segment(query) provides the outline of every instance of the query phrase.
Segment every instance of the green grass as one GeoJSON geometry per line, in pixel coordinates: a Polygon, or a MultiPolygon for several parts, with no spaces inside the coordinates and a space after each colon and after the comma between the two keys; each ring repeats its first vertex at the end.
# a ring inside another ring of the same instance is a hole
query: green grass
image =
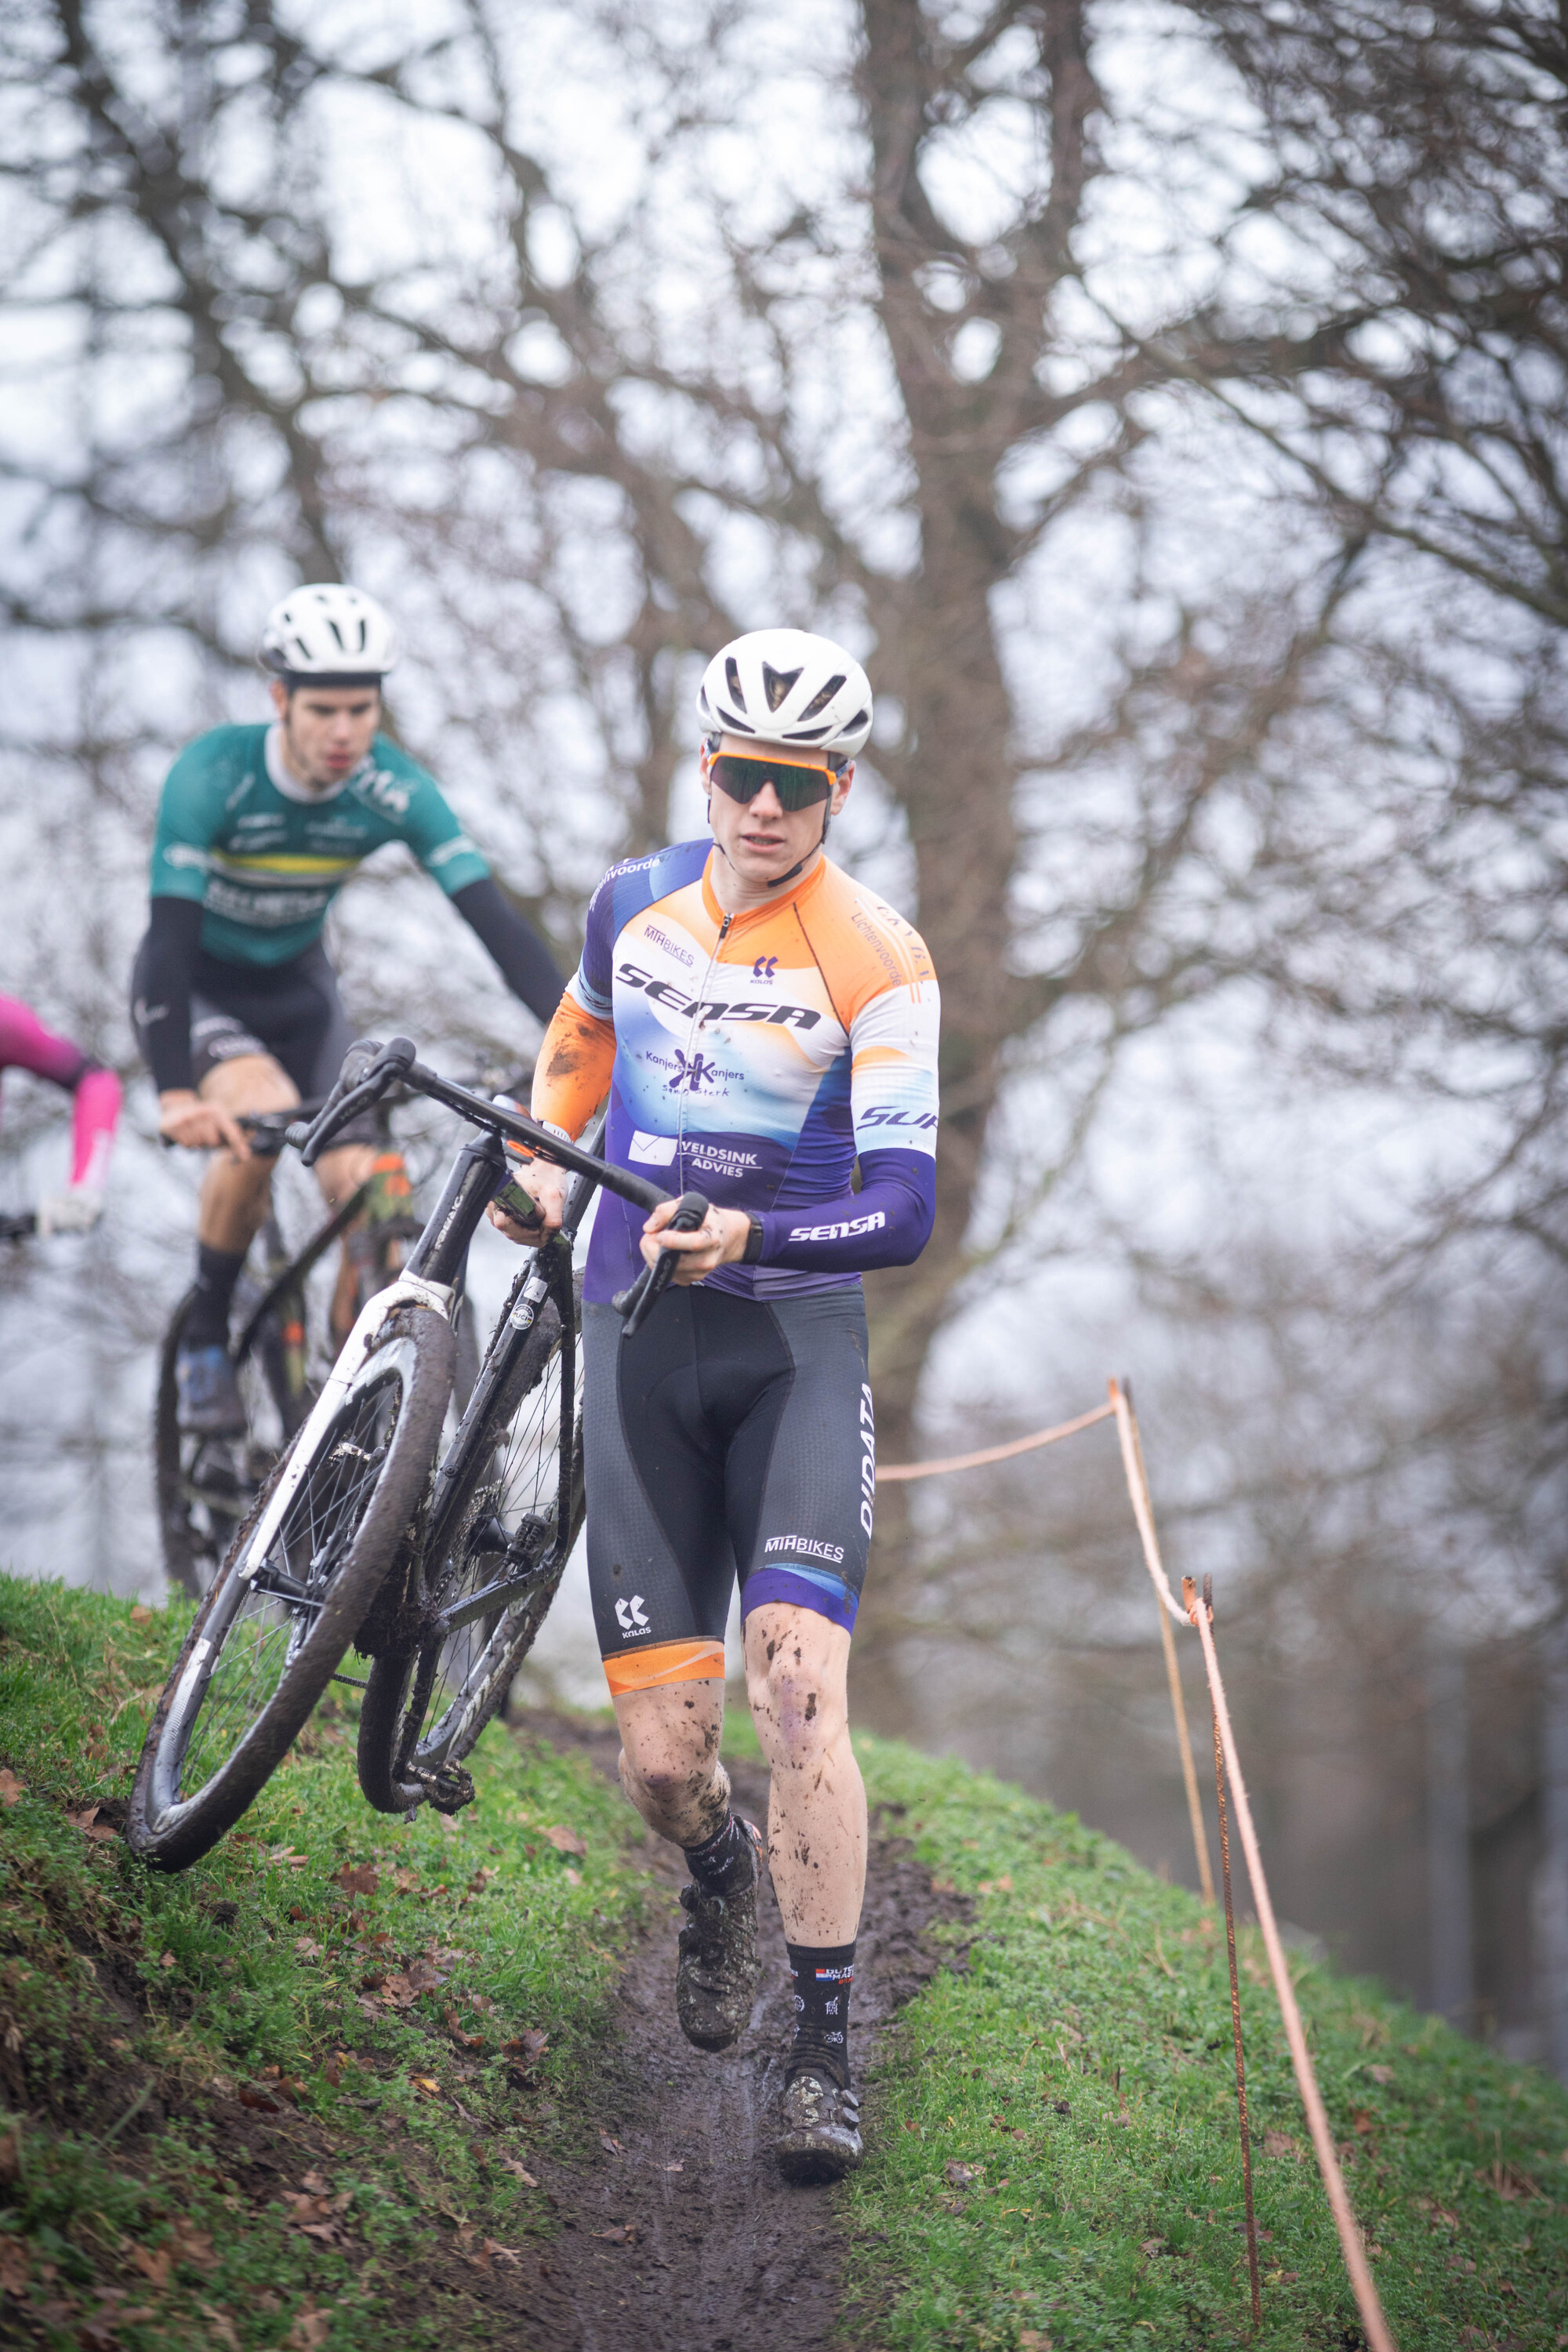
{"type": "MultiPolygon", "coordinates": [[[[901,2015],[872,2090],[872,2149],[840,2209],[853,2233],[851,2337],[892,2352],[1159,2346],[1352,2347],[1362,2342],[1258,1940],[1244,1937],[1242,1994],[1264,2273],[1264,2328],[1251,2337],[1225,1941],[1194,1897],[1163,1885],[1108,1841],[1005,1784],[889,1742],[857,1740],[873,1806],[912,1839],[921,1862],[978,1902],[966,1974],[942,1973],[901,2015]]],[[[1365,1982],[1301,1964],[1293,1968],[1324,2096],[1389,2322],[1403,2352],[1568,2344],[1568,2094],[1536,2071],[1506,2064],[1365,1982]]]]}
{"type": "Polygon", "coordinates": [[[352,1716],[329,1704],[236,1834],[183,1876],[152,1876],[105,1826],[122,1808],[149,1713],[188,1621],[50,1586],[0,1580],[0,2339],[10,2317],[61,2345],[334,2347],[485,2341],[500,2305],[524,2298],[552,2227],[547,2200],[524,2180],[530,2151],[581,2134],[574,2087],[587,2077],[624,1937],[645,1884],[628,1852],[641,1832],[615,1790],[584,1763],[520,1746],[493,1727],[474,1759],[479,1801],[450,1824],[423,1811],[408,1823],[373,1815],[353,1781],[352,1716]]]}
{"type": "MultiPolygon", "coordinates": [[[[532,2154],[572,2154],[589,2132],[617,1952],[643,1902],[638,1824],[589,1765],[491,1730],[475,1759],[480,1801],[456,1822],[385,1822],[364,1808],[353,1781],[352,1705],[327,1706],[235,1838],[183,1877],[152,1877],[109,1832],[184,1621],[51,1586],[0,1582],[0,2337],[97,2352],[279,2346],[286,2352],[488,2343],[528,2308],[554,2227],[546,2195],[523,2179],[532,2154]]],[[[1086,2352],[1089,2347],[1352,2347],[1361,2341],[1258,1949],[1245,1938],[1243,1993],[1265,2265],[1265,2327],[1249,2337],[1224,1944],[1199,1906],[1074,1820],[957,1764],[869,1738],[857,1742],[882,1825],[906,1833],[932,1875],[975,1897],[973,1927],[939,1928],[964,1972],[941,1975],[900,2016],[871,2087],[868,2163],[834,2204],[850,2243],[845,2338],[878,2352],[1086,2352]]],[[[1533,2071],[1508,2066],[1365,1984],[1307,1965],[1296,1971],[1331,2116],[1401,2352],[1568,2345],[1568,2095],[1533,2071]]],[[[755,1756],[750,1722],[731,1709],[726,1751],[755,1756]]]]}

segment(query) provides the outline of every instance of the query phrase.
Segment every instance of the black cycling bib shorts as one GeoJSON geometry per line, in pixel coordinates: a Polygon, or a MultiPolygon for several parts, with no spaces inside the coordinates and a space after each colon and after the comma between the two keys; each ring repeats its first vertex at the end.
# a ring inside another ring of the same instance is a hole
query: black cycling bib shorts
{"type": "Polygon", "coordinates": [[[601,1653],[612,1695],[724,1674],[724,1633],[737,1573],[743,1617],[766,1601],[795,1604],[852,1630],[864,1580],[875,1508],[875,1437],[863,1294],[858,1283],[763,1301],[699,1286],[669,1289],[632,1339],[611,1305],[584,1307],[584,1434],[589,1577],[601,1653]]]}
{"type": "MultiPolygon", "coordinates": [[[[193,965],[190,1006],[192,1082],[198,1090],[204,1079],[224,1062],[244,1055],[268,1055],[280,1064],[304,1100],[325,1097],[335,1082],[353,1034],[339,996],[335,972],[319,942],[287,962],[270,966],[229,963],[199,950],[193,965]]],[[[148,992],[142,948],[132,980],[132,1007],[139,1049],[150,1063],[151,1050],[145,1024],[139,1016],[148,992]]],[[[335,1145],[376,1142],[379,1133],[374,1110],[350,1122],[334,1139],[335,1145]]]]}

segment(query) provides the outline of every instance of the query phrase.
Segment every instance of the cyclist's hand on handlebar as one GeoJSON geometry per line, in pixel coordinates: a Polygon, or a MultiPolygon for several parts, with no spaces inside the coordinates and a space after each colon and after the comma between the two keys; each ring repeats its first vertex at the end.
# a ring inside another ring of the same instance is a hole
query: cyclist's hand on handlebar
{"type": "Polygon", "coordinates": [[[508,1213],[500,1202],[492,1201],[487,1213],[491,1223],[510,1241],[531,1245],[559,1231],[571,1181],[570,1172],[536,1160],[521,1169],[514,1165],[514,1184],[531,1197],[542,1213],[542,1222],[525,1225],[508,1213]]]}
{"type": "Polygon", "coordinates": [[[660,1203],[647,1219],[639,1244],[645,1264],[652,1268],[663,1250],[680,1253],[679,1261],[671,1278],[677,1286],[689,1286],[703,1279],[721,1265],[742,1262],[750,1231],[750,1219],[743,1211],[710,1206],[702,1225],[689,1233],[665,1231],[679,1204],[672,1199],[660,1203]]]}
{"type": "Polygon", "coordinates": [[[252,1157],[249,1142],[237,1117],[224,1107],[205,1100],[191,1089],[172,1089],[160,1094],[160,1134],[170,1143],[187,1149],[211,1149],[226,1146],[236,1159],[247,1161],[252,1157]]]}

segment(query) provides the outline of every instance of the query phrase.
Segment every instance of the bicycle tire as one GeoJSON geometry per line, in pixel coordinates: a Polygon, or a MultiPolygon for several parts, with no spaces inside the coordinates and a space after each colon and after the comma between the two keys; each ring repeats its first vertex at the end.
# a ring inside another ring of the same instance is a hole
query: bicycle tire
{"type": "Polygon", "coordinates": [[[266,1484],[201,1606],[155,1713],[139,1763],[126,1831],[131,1849],[153,1868],[175,1872],[198,1860],[240,1818],[275,1770],[327,1685],[416,1517],[436,1454],[453,1374],[453,1335],[444,1317],[418,1307],[395,1309],[335,1410],[311,1441],[310,1464],[264,1553],[251,1555],[270,1496],[295,1451],[291,1445],[266,1484]],[[194,1758],[199,1783],[186,1788],[194,1758]]]}
{"type": "Polygon", "coordinates": [[[555,1298],[546,1302],[526,1348],[488,1414],[468,1491],[457,1503],[457,1534],[445,1562],[426,1563],[436,1585],[426,1604],[449,1608],[493,1576],[496,1553],[470,1548],[477,1524],[498,1517],[515,1534],[539,1502],[548,1460],[554,1523],[532,1511],[542,1533],[541,1567],[523,1595],[493,1619],[479,1619],[445,1641],[386,1653],[373,1660],[361,1709],[357,1763],[362,1791],[376,1811],[405,1812],[426,1799],[449,1810],[467,1800],[461,1764],[501,1705],[546,1616],[582,1527],[584,1515],[577,1299],[574,1286],[572,1446],[565,1528],[560,1527],[561,1313],[555,1298]]]}

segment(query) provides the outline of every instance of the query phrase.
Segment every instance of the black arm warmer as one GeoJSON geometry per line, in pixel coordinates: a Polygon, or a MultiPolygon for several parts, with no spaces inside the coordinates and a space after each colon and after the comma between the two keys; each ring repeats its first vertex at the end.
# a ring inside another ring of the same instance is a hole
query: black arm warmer
{"type": "Polygon", "coordinates": [[[159,1092],[193,1087],[190,1028],[190,1006],[193,968],[198,948],[205,909],[199,901],[166,897],[152,898],[149,929],[138,960],[137,1026],[153,1081],[159,1092]]]}
{"type": "Polygon", "coordinates": [[[558,1005],[565,984],[549,951],[531,926],[510,906],[493,877],[472,883],[452,894],[451,902],[489,953],[510,991],[546,1025],[558,1005]]]}

